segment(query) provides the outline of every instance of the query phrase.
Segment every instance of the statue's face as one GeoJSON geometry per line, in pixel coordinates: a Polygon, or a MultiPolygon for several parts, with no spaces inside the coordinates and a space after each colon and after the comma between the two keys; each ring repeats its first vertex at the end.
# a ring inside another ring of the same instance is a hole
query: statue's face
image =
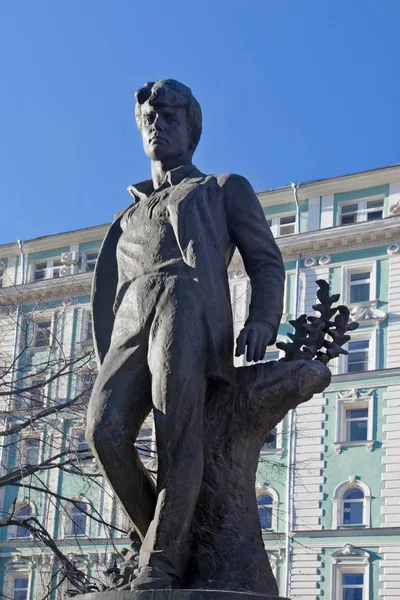
{"type": "Polygon", "coordinates": [[[158,106],[153,106],[146,102],[141,106],[142,126],[142,135],[144,151],[151,160],[166,160],[171,159],[184,158],[189,154],[190,146],[190,136],[186,109],[182,107],[158,106]]]}

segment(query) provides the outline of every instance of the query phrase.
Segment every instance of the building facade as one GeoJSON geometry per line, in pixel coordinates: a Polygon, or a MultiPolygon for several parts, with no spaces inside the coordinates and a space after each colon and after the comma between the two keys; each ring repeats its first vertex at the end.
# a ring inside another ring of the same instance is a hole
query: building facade
{"type": "MultiPolygon", "coordinates": [[[[284,313],[277,340],[285,342],[292,329],[289,321],[304,313],[313,315],[318,279],[329,280],[332,293],[338,293],[360,325],[347,346],[349,354],[333,361],[330,388],[289,414],[265,443],[260,458],[256,487],[263,538],[282,594],[294,599],[364,600],[400,598],[400,445],[397,432],[400,418],[400,165],[258,193],[267,219],[281,249],[286,269],[284,313]]],[[[0,357],[6,383],[30,381],[29,399],[22,394],[1,397],[3,430],[55,401],[62,405],[72,397],[83,396],[93,376],[89,298],[93,268],[107,225],[38,238],[23,243],[0,246],[1,318],[0,357]],[[52,380],[50,375],[72,356],[80,371],[70,367],[52,380]],[[28,338],[19,323],[28,318],[28,338]]],[[[91,576],[101,578],[110,562],[126,544],[127,523],[92,461],[85,458],[84,402],[75,405],[35,422],[2,448],[2,477],[27,464],[35,464],[66,449],[76,448],[83,471],[93,477],[85,477],[67,468],[44,469],[24,481],[31,483],[0,488],[1,514],[35,515],[63,551],[91,576]],[[48,497],[34,489],[44,485],[59,496],[48,497]]],[[[0,528],[0,584],[4,597],[20,600],[41,598],[40,594],[60,580],[56,559],[19,528],[0,528]]],[[[250,297],[249,282],[239,255],[235,254],[229,269],[235,332],[239,332],[246,318],[250,297]]],[[[154,434],[151,421],[142,429],[142,458],[151,466],[154,459],[154,434]]],[[[275,347],[267,349],[265,360],[277,360],[282,353],[275,347]]],[[[49,597],[59,597],[65,582],[49,597]]]]}

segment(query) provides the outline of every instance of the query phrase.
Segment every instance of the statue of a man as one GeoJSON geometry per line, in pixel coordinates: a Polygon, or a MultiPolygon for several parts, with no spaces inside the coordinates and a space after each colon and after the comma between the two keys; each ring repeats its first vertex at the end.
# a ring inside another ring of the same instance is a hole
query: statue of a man
{"type": "Polygon", "coordinates": [[[172,79],[148,83],[136,93],[136,122],[142,134],[144,150],[151,161],[152,179],[128,188],[135,201],[117,217],[106,236],[98,258],[93,287],[93,322],[98,364],[98,374],[89,405],[87,421],[87,437],[98,463],[143,542],[140,555],[139,572],[133,589],[178,588],[188,558],[191,524],[202,480],[203,466],[203,415],[207,384],[210,379],[218,380],[220,385],[234,385],[233,346],[233,327],[227,271],[235,246],[239,250],[251,283],[251,302],[247,321],[237,340],[236,356],[246,353],[247,361],[261,361],[267,346],[275,342],[282,311],[284,280],[284,269],[281,256],[254,191],[246,179],[237,175],[204,175],[191,162],[202,131],[201,108],[188,87],[172,79]],[[145,419],[153,408],[158,457],[158,471],[156,488],[142,464],[134,444],[145,419]]]}

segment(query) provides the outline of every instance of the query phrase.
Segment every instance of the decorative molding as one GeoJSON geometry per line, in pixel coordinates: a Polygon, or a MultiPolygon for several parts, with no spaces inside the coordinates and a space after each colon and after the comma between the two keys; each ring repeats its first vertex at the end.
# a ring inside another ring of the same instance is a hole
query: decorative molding
{"type": "Polygon", "coordinates": [[[366,444],[366,449],[371,452],[373,450],[375,442],[375,440],[370,440],[372,441],[367,441],[366,444]]]}
{"type": "Polygon", "coordinates": [[[397,202],[390,207],[389,211],[391,215],[396,215],[400,214],[400,200],[397,201],[397,202]]]}
{"type": "Polygon", "coordinates": [[[389,255],[393,255],[399,252],[400,248],[400,244],[396,242],[391,244],[387,247],[387,254],[389,255]]]}
{"type": "Polygon", "coordinates": [[[347,399],[345,400],[355,399],[363,397],[371,397],[374,393],[374,388],[352,388],[347,390],[338,390],[337,395],[338,399],[347,399]]]}
{"type": "Polygon", "coordinates": [[[374,301],[370,302],[366,302],[358,305],[353,305],[350,311],[350,316],[353,321],[361,322],[364,321],[374,321],[378,323],[385,321],[387,318],[387,313],[377,308],[378,301],[374,301]]]}
{"type": "Polygon", "coordinates": [[[367,564],[370,558],[370,554],[366,551],[360,549],[356,547],[350,543],[346,543],[342,549],[337,551],[332,554],[333,563],[336,564],[340,561],[344,561],[347,559],[352,561],[355,559],[359,562],[363,564],[367,564]]]}
{"type": "Polygon", "coordinates": [[[320,257],[318,262],[320,266],[324,266],[329,265],[332,261],[332,259],[330,255],[324,255],[320,257]]]}
{"type": "Polygon", "coordinates": [[[310,268],[316,266],[317,262],[317,259],[314,257],[309,257],[305,259],[304,260],[304,266],[308,268],[310,268]]]}

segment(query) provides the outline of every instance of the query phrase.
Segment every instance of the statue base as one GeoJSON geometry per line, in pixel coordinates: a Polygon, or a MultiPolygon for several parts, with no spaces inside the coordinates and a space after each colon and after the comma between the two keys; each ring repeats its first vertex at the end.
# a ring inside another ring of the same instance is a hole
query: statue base
{"type": "Polygon", "coordinates": [[[263,600],[287,600],[285,598],[252,592],[244,592],[228,590],[205,590],[199,589],[187,590],[183,589],[167,590],[121,591],[116,590],[103,592],[96,592],[75,596],[75,600],[263,600]]]}

